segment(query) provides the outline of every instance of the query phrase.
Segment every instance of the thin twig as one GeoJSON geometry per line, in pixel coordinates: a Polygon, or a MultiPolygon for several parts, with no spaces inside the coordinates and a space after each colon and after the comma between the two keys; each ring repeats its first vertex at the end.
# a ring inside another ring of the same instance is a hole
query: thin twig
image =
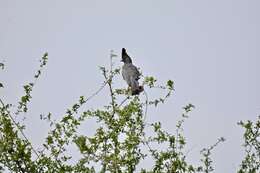
{"type": "Polygon", "coordinates": [[[127,96],[120,104],[118,107],[122,106],[125,101],[129,99],[129,96],[127,96]]]}
{"type": "Polygon", "coordinates": [[[115,106],[116,108],[115,103],[115,102],[113,90],[111,82],[111,80],[112,76],[111,78],[110,76],[109,81],[108,83],[110,92],[111,100],[112,104],[111,102],[113,111],[112,116],[114,116],[115,112],[115,106]]]}
{"type": "Polygon", "coordinates": [[[110,57],[110,73],[109,77],[108,77],[105,72],[104,75],[105,79],[108,81],[109,89],[111,98],[112,110],[113,108],[112,113],[112,117],[114,116],[116,107],[115,102],[114,94],[112,85],[113,71],[112,72],[113,68],[113,63],[112,61],[113,55],[111,52],[110,57]]]}
{"type": "Polygon", "coordinates": [[[97,95],[102,89],[103,91],[104,86],[105,87],[109,80],[106,80],[102,86],[95,92],[86,99],[85,102],[89,101],[91,99],[97,95]]]}
{"type": "Polygon", "coordinates": [[[148,106],[148,95],[146,91],[144,89],[144,93],[146,97],[145,105],[145,109],[144,120],[143,121],[145,122],[147,114],[148,106]]]}
{"type": "MultiPolygon", "coordinates": [[[[39,157],[39,154],[38,153],[34,148],[26,136],[22,129],[19,125],[14,119],[11,115],[9,111],[7,110],[6,109],[7,113],[7,114],[12,121],[18,129],[22,135],[31,147],[34,153],[35,153],[37,157],[36,161],[39,157]]],[[[3,107],[5,107],[5,106],[4,102],[0,99],[0,101],[3,107]]]]}
{"type": "MultiPolygon", "coordinates": [[[[32,91],[32,90],[36,84],[39,79],[40,76],[46,64],[41,64],[40,67],[34,76],[34,80],[31,86],[31,90],[29,94],[30,96],[32,91]]],[[[23,112],[22,109],[22,107],[19,107],[21,105],[18,105],[18,107],[16,111],[15,114],[17,115],[22,112],[23,112]]],[[[42,62],[42,59],[39,61],[42,62]]],[[[27,104],[26,102],[26,106],[27,108],[27,104]]],[[[30,83],[29,84],[30,86],[30,83]]],[[[27,93],[26,94],[27,96],[27,93]]]]}

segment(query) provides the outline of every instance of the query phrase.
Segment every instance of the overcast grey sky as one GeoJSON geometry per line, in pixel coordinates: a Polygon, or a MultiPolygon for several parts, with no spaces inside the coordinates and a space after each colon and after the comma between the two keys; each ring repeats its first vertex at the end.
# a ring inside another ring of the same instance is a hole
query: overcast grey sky
{"type": "MultiPolygon", "coordinates": [[[[250,119],[255,120],[260,111],[260,86],[259,69],[260,41],[259,30],[260,0],[186,0],[167,0],[163,1],[147,0],[112,0],[108,1],[92,0],[65,1],[55,0],[36,1],[32,0],[0,0],[0,60],[5,60],[6,70],[0,74],[0,79],[7,86],[0,92],[5,101],[15,103],[23,92],[22,85],[31,80],[34,72],[38,66],[38,61],[45,51],[49,52],[49,63],[33,92],[33,102],[26,121],[28,127],[26,133],[38,148],[47,132],[47,125],[38,120],[39,114],[52,112],[58,120],[68,107],[81,95],[89,96],[103,81],[97,66],[108,65],[110,49],[119,54],[123,46],[127,49],[135,64],[142,69],[144,75],[152,75],[158,78],[159,82],[163,82],[168,79],[174,79],[176,91],[171,99],[157,110],[149,110],[147,121],[162,121],[166,129],[173,132],[175,124],[180,116],[181,108],[189,102],[197,106],[184,126],[188,142],[187,150],[192,149],[189,155],[189,160],[193,163],[199,163],[199,150],[214,143],[218,137],[222,136],[228,139],[225,143],[217,147],[213,155],[216,166],[215,173],[235,172],[243,156],[242,145],[242,129],[235,124],[240,120],[250,119]]],[[[103,103],[107,100],[104,91],[89,103],[88,107],[103,103]]],[[[119,77],[116,85],[126,87],[125,82],[119,77]]],[[[120,58],[114,60],[119,62],[120,58]]]]}

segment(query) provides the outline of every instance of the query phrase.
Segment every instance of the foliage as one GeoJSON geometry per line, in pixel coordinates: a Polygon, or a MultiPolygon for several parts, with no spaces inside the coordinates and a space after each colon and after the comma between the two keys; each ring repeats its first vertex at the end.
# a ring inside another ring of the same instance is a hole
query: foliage
{"type": "MultiPolygon", "coordinates": [[[[184,150],[187,141],[183,134],[183,125],[189,114],[195,106],[191,104],[183,107],[183,113],[180,120],[176,123],[176,132],[172,134],[164,130],[161,121],[150,123],[146,123],[147,109],[152,106],[156,107],[160,104],[164,104],[171,95],[174,90],[174,82],[170,79],[163,85],[157,85],[157,79],[151,76],[144,77],[143,81],[143,85],[147,88],[142,96],[131,96],[128,89],[120,88],[114,88],[113,82],[115,77],[120,74],[120,67],[114,67],[113,60],[116,55],[111,52],[110,60],[110,68],[100,67],[101,72],[104,78],[104,82],[97,91],[88,97],[80,96],[77,102],[67,109],[65,113],[60,120],[54,120],[52,114],[40,115],[40,119],[49,123],[50,129],[40,150],[35,150],[23,131],[25,127],[21,122],[17,122],[15,117],[24,115],[29,110],[29,104],[32,100],[32,92],[36,82],[39,78],[43,69],[47,65],[48,55],[46,52],[41,59],[39,69],[34,76],[34,81],[23,86],[25,93],[21,98],[18,104],[16,111],[12,111],[13,105],[6,103],[0,98],[1,103],[0,108],[0,170],[8,170],[12,172],[35,172],[39,173],[46,172],[59,172],[63,173],[68,172],[82,172],[86,173],[99,172],[136,172],[140,166],[140,162],[151,157],[153,161],[150,168],[141,168],[140,172],[145,173],[159,173],[163,172],[176,173],[213,172],[212,160],[210,157],[212,151],[219,143],[224,141],[224,138],[220,138],[217,143],[208,148],[201,151],[202,155],[202,166],[192,165],[188,163],[184,150]],[[96,109],[85,110],[83,106],[91,99],[106,87],[109,89],[109,96],[111,101],[106,105],[96,109]],[[94,135],[88,136],[79,133],[79,128],[82,124],[91,119],[95,119],[98,125],[94,135]],[[160,89],[164,94],[160,97],[149,100],[147,92],[153,89],[160,89]],[[71,146],[76,147],[80,153],[80,157],[76,163],[72,163],[73,156],[68,151],[71,146]],[[145,134],[149,129],[149,133],[145,134]]],[[[252,123],[248,125],[241,123],[241,125],[247,129],[246,147],[257,146],[259,150],[259,142],[257,138],[251,135],[260,133],[255,131],[252,123]]],[[[256,156],[251,153],[252,150],[247,150],[250,158],[254,158],[251,167],[251,160],[248,159],[242,163],[249,166],[242,170],[256,168],[255,164],[260,162],[255,160],[256,156]]],[[[1,63],[2,69],[5,65],[1,63]]],[[[259,121],[257,125],[259,130],[259,121]]]]}
{"type": "Polygon", "coordinates": [[[258,116],[258,118],[256,122],[249,121],[249,120],[245,122],[241,121],[238,124],[243,127],[245,131],[243,136],[244,138],[244,143],[245,153],[246,153],[245,157],[242,161],[242,162],[238,171],[238,173],[258,173],[260,169],[260,116],[258,116]]]}
{"type": "Polygon", "coordinates": [[[199,167],[198,170],[206,173],[213,172],[214,169],[212,164],[213,162],[213,161],[210,156],[212,152],[213,149],[220,143],[225,141],[226,140],[222,137],[218,139],[217,142],[208,148],[205,148],[201,150],[201,155],[202,153],[203,157],[201,160],[203,164],[203,166],[199,167]]]}

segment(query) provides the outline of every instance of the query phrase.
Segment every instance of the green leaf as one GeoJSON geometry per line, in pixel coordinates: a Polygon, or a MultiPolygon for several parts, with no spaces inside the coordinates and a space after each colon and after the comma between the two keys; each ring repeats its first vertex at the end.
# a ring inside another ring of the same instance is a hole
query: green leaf
{"type": "Polygon", "coordinates": [[[24,103],[28,101],[28,96],[22,96],[21,99],[22,102],[24,103]]]}
{"type": "Polygon", "coordinates": [[[173,90],[174,89],[173,86],[173,81],[172,80],[168,80],[167,83],[167,85],[168,89],[173,90]]]}

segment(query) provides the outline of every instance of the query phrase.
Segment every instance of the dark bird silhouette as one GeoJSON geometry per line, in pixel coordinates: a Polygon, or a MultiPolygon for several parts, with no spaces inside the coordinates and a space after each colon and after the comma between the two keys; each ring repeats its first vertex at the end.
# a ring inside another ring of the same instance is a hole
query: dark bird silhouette
{"type": "Polygon", "coordinates": [[[132,95],[137,95],[141,92],[143,91],[143,86],[139,86],[138,80],[140,79],[140,75],[141,75],[137,68],[137,67],[132,64],[132,59],[130,57],[127,53],[125,48],[122,48],[122,62],[124,62],[124,64],[122,68],[122,74],[123,78],[127,83],[131,90],[132,95]]]}

